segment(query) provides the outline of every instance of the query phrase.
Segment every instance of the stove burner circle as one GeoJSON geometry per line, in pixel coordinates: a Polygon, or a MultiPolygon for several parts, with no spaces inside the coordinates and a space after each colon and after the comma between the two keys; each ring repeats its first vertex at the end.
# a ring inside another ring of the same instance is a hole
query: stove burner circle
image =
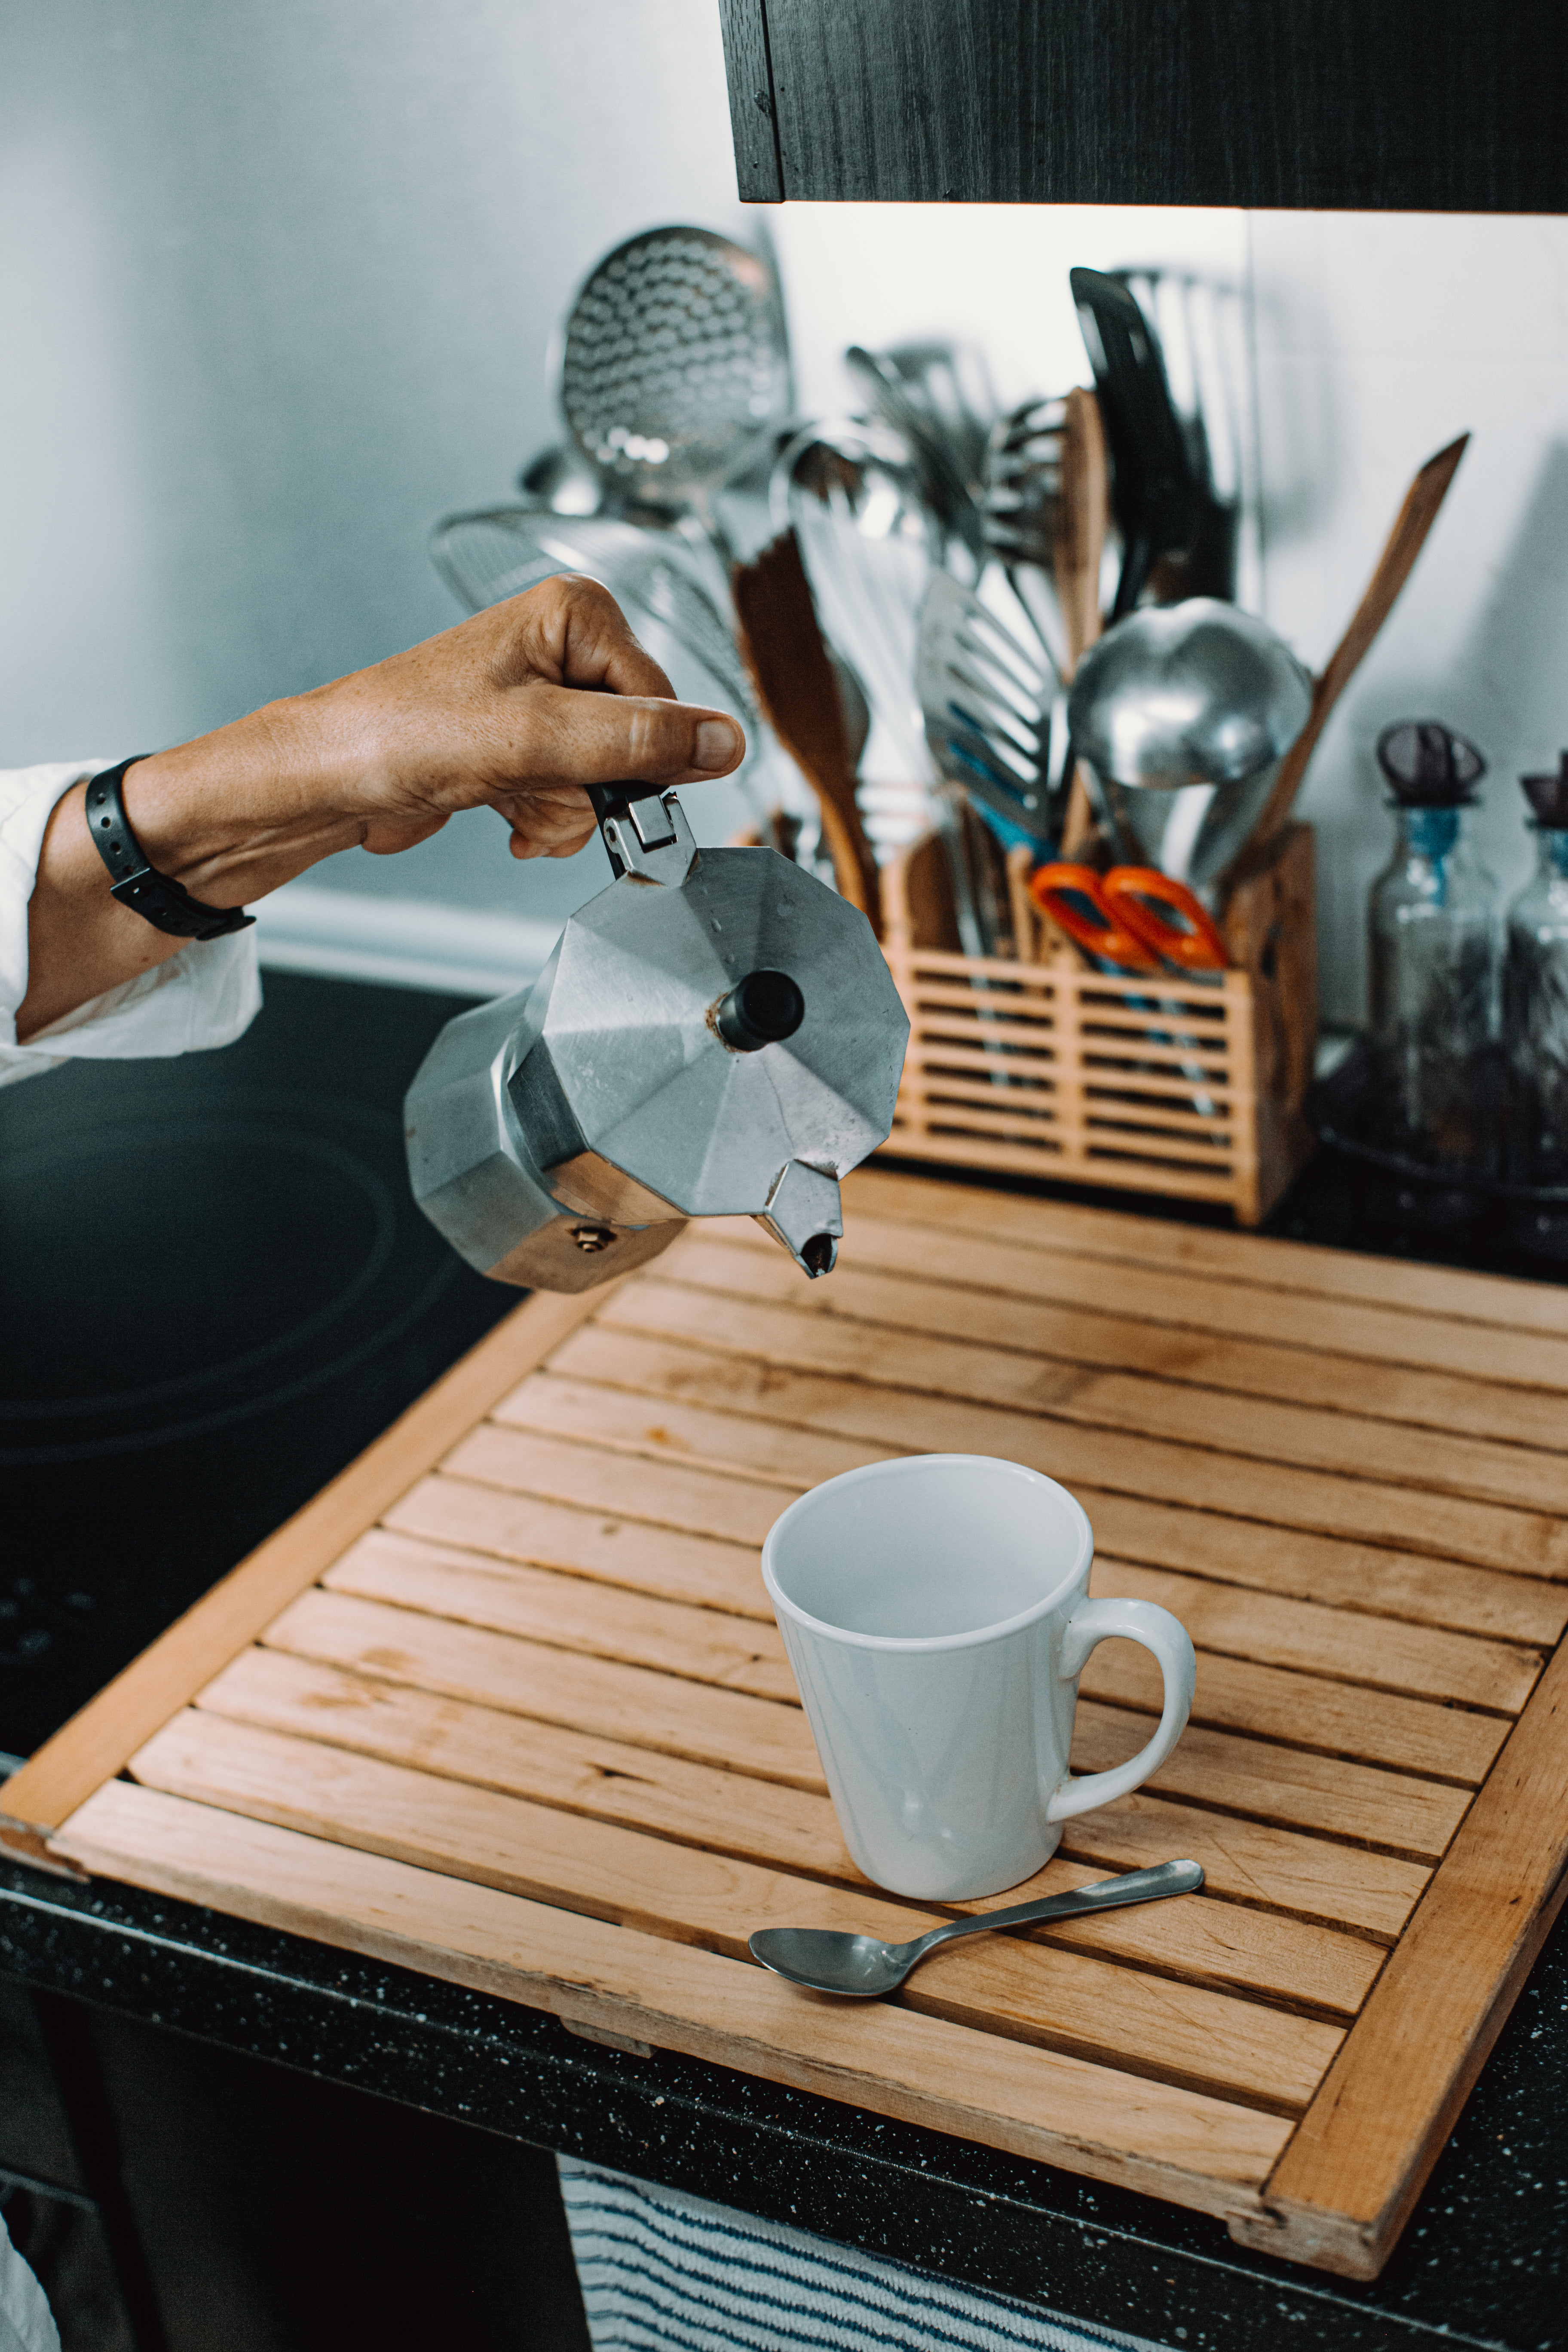
{"type": "Polygon", "coordinates": [[[0,1294],[6,1297],[9,1340],[0,1370],[0,1434],[19,1442],[0,1447],[0,1462],[17,1465],[132,1451],[252,1418],[344,1376],[409,1327],[456,1276],[459,1264],[366,1156],[355,1128],[372,1127],[384,1160],[395,1120],[320,1100],[258,1097],[170,1124],[151,1113],[124,1113],[91,1127],[79,1125],[6,1161],[0,1202],[0,1294]]]}

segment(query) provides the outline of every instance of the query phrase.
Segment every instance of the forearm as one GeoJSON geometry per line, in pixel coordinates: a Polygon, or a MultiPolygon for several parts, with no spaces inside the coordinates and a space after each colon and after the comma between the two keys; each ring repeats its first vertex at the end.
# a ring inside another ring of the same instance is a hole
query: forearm
{"type": "MultiPolygon", "coordinates": [[[[246,904],[364,836],[365,820],[353,816],[347,789],[335,793],[319,741],[307,758],[295,707],[286,703],[270,706],[214,734],[137,762],[125,775],[122,793],[132,828],[149,863],[207,904],[222,908],[246,904]]],[[[110,877],[89,832],[83,782],[58,803],[46,833],[28,915],[28,989],[16,1018],[18,1041],[25,1040],[76,1007],[169,959],[187,942],[159,930],[110,895],[110,877]]]]}

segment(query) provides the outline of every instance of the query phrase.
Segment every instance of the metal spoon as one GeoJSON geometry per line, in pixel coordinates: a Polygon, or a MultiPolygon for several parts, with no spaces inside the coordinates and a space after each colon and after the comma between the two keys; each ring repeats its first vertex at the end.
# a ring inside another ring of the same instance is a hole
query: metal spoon
{"type": "Polygon", "coordinates": [[[970,1934],[1061,1918],[1199,1890],[1205,1874],[1196,1862],[1183,1858],[1003,1910],[955,1919],[906,1944],[889,1944],[870,1936],[804,1927],[756,1931],[748,1941],[752,1955],[763,1967],[807,1988],[858,1999],[877,1998],[896,1990],[911,1969],[938,1945],[970,1934]]]}
{"type": "Polygon", "coordinates": [[[1110,629],[1082,657],[1073,679],[1068,716],[1072,742],[1098,790],[1101,813],[1122,862],[1152,865],[1202,894],[1246,844],[1270,793],[1279,764],[1307,722],[1312,705],[1312,681],[1282,640],[1262,622],[1223,601],[1194,597],[1173,606],[1142,608],[1110,629]]]}

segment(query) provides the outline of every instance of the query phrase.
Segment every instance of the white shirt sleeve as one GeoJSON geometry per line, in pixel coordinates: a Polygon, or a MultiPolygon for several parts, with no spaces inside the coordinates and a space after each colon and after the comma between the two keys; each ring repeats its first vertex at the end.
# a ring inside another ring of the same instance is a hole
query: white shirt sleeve
{"type": "Polygon", "coordinates": [[[227,1045],[244,1033],[261,1004],[255,928],[207,941],[191,940],[178,953],[142,974],[89,1001],[18,1045],[16,1034],[16,1013],[26,992],[28,971],[27,914],[45,831],[58,801],[76,783],[110,762],[89,761],[47,763],[0,772],[0,1087],[77,1058],[154,1058],[227,1045]]]}
{"type": "Polygon", "coordinates": [[[37,2277],[13,2246],[3,2216],[0,2216],[0,2352],[61,2352],[61,2339],[37,2277]]]}

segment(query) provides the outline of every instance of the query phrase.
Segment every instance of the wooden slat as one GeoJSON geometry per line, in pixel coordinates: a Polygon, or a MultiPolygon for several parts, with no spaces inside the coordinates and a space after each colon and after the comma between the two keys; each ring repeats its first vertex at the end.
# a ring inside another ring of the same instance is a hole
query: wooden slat
{"type": "MultiPolygon", "coordinates": [[[[583,1443],[761,1483],[773,1482],[784,1491],[778,1507],[805,1487],[871,1461],[892,1458],[901,1449],[742,1418],[731,1412],[678,1402],[653,1404],[623,1388],[543,1371],[532,1375],[496,1405],[490,1420],[509,1429],[583,1443]]],[[[619,1372],[627,1353],[622,1338],[589,1330],[600,1360],[619,1372]]],[[[1559,1597],[1567,1612],[1568,1597],[1559,1597]]]]}
{"type": "Polygon", "coordinates": [[[266,1645],[376,1676],[605,1737],[616,1738],[723,1769],[736,1758],[752,1776],[823,1793],[826,1785],[801,1709],[731,1690],[702,1685],[612,1660],[595,1658],[319,1589],[300,1596],[265,1633],[266,1645]]]}
{"type": "Polygon", "coordinates": [[[132,1751],[294,1596],[306,1589],[354,1538],[605,1298],[599,1292],[573,1297],[536,1295],[506,1318],[317,1496],[192,1608],[61,1729],[5,1785],[0,1843],[11,1823],[25,1853],[39,1832],[58,1826],[96,1788],[121,1769],[132,1751]]]}
{"type": "MultiPolygon", "coordinates": [[[[1152,1127],[1143,1134],[1104,1118],[1086,1120],[1078,1133],[1081,1149],[1070,1156],[1078,1165],[1089,1159],[1139,1165],[1150,1180],[1167,1168],[1177,1171],[1184,1164],[1200,1170],[1215,1164],[1222,1176],[1228,1175],[1233,1139],[1228,1129],[1217,1126],[1201,1139],[1152,1127]]],[[[1016,1108],[986,1108],[948,1096],[939,1081],[923,1087],[919,1097],[906,1098],[906,1112],[919,1116],[921,1126],[936,1133],[1027,1141],[1046,1150],[1068,1151],[1065,1132],[1054,1127],[1055,1114],[1033,1110],[1026,1101],[1016,1108]]],[[[998,1090],[997,1099],[1005,1106],[1007,1097],[998,1090]]]]}
{"type": "Polygon", "coordinates": [[[434,1476],[424,1479],[382,1515],[384,1525],[395,1531],[491,1555],[500,1559],[555,1569],[729,1613],[771,1620],[756,1549],[648,1527],[603,1509],[575,1509],[450,1477],[434,1476]]]}
{"type": "Polygon", "coordinates": [[[1244,2242],[1356,2278],[1376,2277],[1568,1893],[1568,1647],[1559,1651],[1311,2109],[1268,2185],[1267,2218],[1231,2229],[1244,2242]]]}
{"type": "MultiPolygon", "coordinates": [[[[1297,1531],[1273,1529],[1265,1544],[1245,1521],[1150,1505],[1132,1497],[1099,1495],[1093,1509],[1097,1540],[1110,1553],[1364,1613],[1407,1619],[1528,1645],[1554,1643],[1568,1623],[1568,1587],[1297,1531]]],[[[910,1448],[787,1426],[671,1394],[690,1365],[689,1353],[630,1333],[580,1329],[555,1353],[551,1370],[532,1375],[494,1409],[493,1418],[510,1426],[776,1483],[791,1491],[871,1461],[892,1458],[910,1448]]],[[[715,1359],[715,1387],[729,1379],[715,1359]]]]}
{"type": "MultiPolygon", "coordinates": [[[[1190,1333],[1159,1328],[1156,1306],[1142,1327],[1127,1318],[1116,1326],[1116,1353],[1131,1371],[1102,1370],[1078,1361],[1077,1339],[1092,1340],[1093,1316],[1061,1314],[1034,1300],[840,1266],[831,1296],[802,1295],[788,1260],[698,1238],[678,1244],[660,1264],[660,1277],[779,1305],[900,1332],[970,1341],[1045,1359],[1060,1368],[1036,1388],[1041,1407],[1058,1416],[1243,1454],[1553,1513],[1568,1487],[1568,1454],[1386,1421],[1361,1407],[1376,1397],[1383,1371],[1357,1359],[1316,1356],[1304,1348],[1238,1350],[1241,1360],[1229,1370],[1223,1347],[1204,1351],[1205,1384],[1194,1384],[1190,1333]],[[1313,1402],[1272,1396],[1256,1376],[1271,1369],[1254,1360],[1266,1356],[1317,1372],[1313,1402]]],[[[1561,1423],[1562,1400],[1536,1398],[1538,1407],[1550,1402],[1561,1423]]]]}
{"type": "Polygon", "coordinates": [[[1142,1790],[1065,1823],[1062,1851],[1074,1858],[1117,1869],[1142,1868],[1180,1854],[1200,1862],[1214,1893],[1237,1902],[1263,1904],[1300,1920],[1358,1929],[1380,1942],[1392,1944],[1403,1930],[1431,1874],[1421,1865],[1292,1832],[1206,1811],[1196,1804],[1178,1803],[1142,1790]]]}
{"type": "MultiPolygon", "coordinates": [[[[1264,1539],[1253,1525],[1215,1514],[1160,1506],[1100,1491],[1093,1495],[1092,1512],[1097,1538],[1104,1550],[1120,1558],[1208,1577],[1212,1580],[1312,1601],[1363,1617],[1395,1619],[1474,1634],[1525,1647],[1553,1644],[1568,1624],[1568,1591],[1563,1585],[1296,1530],[1271,1528],[1264,1539]]],[[[1365,1626],[1365,1639],[1381,1640],[1382,1626],[1365,1626]]]]}
{"type": "Polygon", "coordinates": [[[443,1664],[438,1636],[428,1685],[322,1663],[321,1651],[253,1647],[241,1653],[196,1698],[197,1708],[260,1728],[289,1734],[478,1786],[809,1876],[865,1885],[848,1855],[826,1796],[774,1780],[741,1776],[719,1764],[690,1761],[638,1738],[642,1727],[634,1716],[611,1735],[592,1728],[593,1707],[583,1728],[549,1717],[530,1718],[504,1706],[451,1695],[455,1679],[443,1664]]]}
{"type": "MultiPolygon", "coordinates": [[[[1156,1793],[1186,1798],[1205,1807],[1367,1845],[1427,1864],[1440,1860],[1470,1802],[1469,1791],[1190,1725],[1170,1760],[1145,1785],[1156,1793]]],[[[1148,1719],[1120,1709],[1084,1699],[1077,1711],[1071,1768],[1078,1773],[1104,1769],[1135,1753],[1150,1734],[1148,1719]]]]}
{"type": "Polygon", "coordinates": [[[892,1357],[886,1332],[792,1306],[766,1304],[646,1277],[611,1299],[599,1318],[603,1324],[723,1351],[766,1368],[826,1372],[867,1388],[897,1376],[901,1433],[913,1450],[928,1444],[912,1396],[938,1396],[972,1408],[988,1404],[1035,1417],[1032,1451],[1015,1451],[1015,1423],[1006,1445],[968,1450],[1005,1451],[1075,1486],[1086,1485],[1390,1546],[1536,1576],[1568,1579],[1568,1523],[1560,1518],[1226,1454],[1052,1420],[1063,1370],[1018,1354],[931,1338],[892,1357]]]}
{"type": "Polygon", "coordinates": [[[1366,1620],[1341,1611],[1097,1556],[1090,1581],[1093,1592],[1153,1600],[1179,1613],[1200,1648],[1331,1677],[1339,1682],[1513,1713],[1522,1706],[1542,1668],[1540,1654],[1419,1626],[1387,1621],[1372,1632],[1366,1620]]]}
{"type": "MultiPolygon", "coordinates": [[[[869,1165],[855,1172],[845,1186],[848,1213],[907,1220],[941,1237],[979,1232],[1050,1254],[1203,1273],[1219,1283],[1310,1297],[1391,1307],[1410,1315],[1495,1327],[1506,1344],[1537,1333],[1568,1345],[1568,1291],[1550,1284],[1402,1263],[1396,1259],[1271,1238],[1266,1240],[1151,1218],[930,1181],[869,1165]]],[[[1483,1361],[1474,1367],[1487,1377],[1510,1377],[1483,1361]]],[[[1552,1349],[1544,1360],[1561,1366],[1563,1352],[1552,1349]]],[[[1560,1371],[1547,1384],[1561,1388],[1568,1375],[1560,1371]]]]}
{"type": "Polygon", "coordinates": [[[442,1617],[768,1698],[795,1703],[796,1687],[774,1623],[652,1599],[548,1570],[510,1565],[377,1528],[353,1546],[321,1580],[323,1588],[442,1617]]]}
{"type": "MultiPolygon", "coordinates": [[[[934,1249],[930,1230],[911,1223],[849,1216],[839,1270],[887,1275],[986,1293],[1037,1308],[1029,1345],[1040,1353],[1291,1401],[1563,1452],[1566,1441],[1557,1385],[1519,1386],[1528,1371],[1555,1372],[1559,1348],[1543,1362],[1531,1340],[1506,1342],[1498,1377],[1485,1377],[1475,1362],[1475,1324],[1423,1318],[1339,1301],[1321,1305],[1215,1277],[1115,1263],[994,1239],[978,1217],[973,1230],[947,1236],[934,1249]]],[[[704,1223],[696,1234],[731,1248],[748,1247],[748,1236],[704,1223]]]]}
{"type": "MultiPolygon", "coordinates": [[[[1141,1375],[1081,1373],[1077,1385],[1052,1408],[1066,1418],[1240,1454],[1420,1489],[1424,1493],[1491,1501],[1521,1512],[1553,1514],[1568,1486],[1568,1458],[1528,1448],[1385,1423],[1350,1410],[1324,1410],[1186,1387],[1141,1375]]],[[[1376,1382],[1376,1372],[1362,1368],[1342,1394],[1346,1408],[1376,1382]]]]}
{"type": "Polygon", "coordinates": [[[952,1069],[968,1072],[978,1071],[1056,1090],[1058,1055],[1051,1041],[1036,1032],[1012,1029],[994,1045],[980,1046],[963,1042],[976,1034],[968,1024],[953,1024],[926,1033],[931,1036],[942,1035],[953,1041],[938,1046],[911,1045],[904,1065],[904,1084],[913,1095],[921,1093],[933,1073],[952,1069]]]}
{"type": "MultiPolygon", "coordinates": [[[[818,1877],[863,1887],[826,1799],[761,1780],[738,1789],[735,1776],[613,1739],[548,1727],[272,1650],[244,1651],[196,1699],[200,1708],[497,1790],[818,1877]]],[[[1130,1907],[1031,1931],[1034,1938],[1142,1965],[1203,1984],[1343,2019],[1359,2010],[1384,1955],[1363,1939],[1201,1895],[1180,1902],[1130,1907]]],[[[1037,1881],[1042,1893],[1078,1885],[1102,1874],[1058,1858],[1037,1881]]],[[[1015,1901],[1013,1891],[982,1902],[942,1908],[984,1910],[1015,1901]]]]}
{"type": "MultiPolygon", "coordinates": [[[[142,1784],[373,1853],[743,1958],[755,1928],[810,1923],[902,1940],[937,1924],[941,1915],[893,1904],[868,1889],[844,1890],[466,1784],[192,1710],[179,1716],[132,1759],[132,1771],[142,1784]]],[[[998,1938],[948,1955],[939,1979],[909,1984],[902,2003],[1103,2063],[1110,2048],[1120,2065],[1289,2114],[1306,2105],[1342,2040],[1341,2029],[1069,1953],[998,1938]]]]}
{"type": "MultiPolygon", "coordinates": [[[[1500,1753],[1510,1727],[1509,1718],[1471,1714],[1433,1702],[1406,1699],[1287,1670],[1200,1652],[1193,1721],[1247,1733],[1301,1749],[1376,1764],[1468,1787],[1479,1786],[1500,1753]]],[[[1091,1656],[1079,1681],[1083,1695],[1158,1716],[1162,1706],[1161,1676],[1153,1660],[1130,1642],[1102,1643],[1091,1656]]]]}
{"type": "Polygon", "coordinates": [[[866,2107],[1224,2215],[1247,2206],[1289,2135],[1286,2120],[965,2029],[887,2003],[848,2011],[808,1998],[759,1969],[527,1901],[120,1783],[109,1783],[80,1810],[56,1845],[85,1868],[296,1932],[639,2040],[866,2107]]]}
{"type": "Polygon", "coordinates": [[[590,1510],[612,1512],[647,1524],[713,1537],[759,1548],[785,1500],[771,1487],[663,1462],[647,1461],[636,1465],[594,1445],[561,1442],[488,1423],[473,1430],[445,1459],[446,1475],[590,1510]]]}
{"type": "MultiPolygon", "coordinates": [[[[1095,1089],[1084,1102],[1080,1133],[1087,1139],[1114,1150],[1120,1142],[1131,1154],[1163,1157],[1168,1139],[1183,1136],[1204,1150],[1185,1155],[1198,1162],[1210,1156],[1228,1156],[1237,1142],[1232,1118],[1214,1107],[1201,1112],[1193,1108],[1193,1089],[1173,1090],[1173,1100],[1140,1100],[1130,1083],[1120,1089],[1095,1089]]],[[[923,1115],[930,1125],[942,1110],[971,1106],[996,1110],[997,1094],[994,1084],[926,1073],[918,1097],[923,1115]]],[[[1047,1093],[1009,1083],[1003,1131],[1013,1126],[1021,1136],[1049,1135],[1060,1116],[1047,1093]]],[[[964,1108],[952,1123],[964,1128],[973,1124],[964,1108]]]]}

